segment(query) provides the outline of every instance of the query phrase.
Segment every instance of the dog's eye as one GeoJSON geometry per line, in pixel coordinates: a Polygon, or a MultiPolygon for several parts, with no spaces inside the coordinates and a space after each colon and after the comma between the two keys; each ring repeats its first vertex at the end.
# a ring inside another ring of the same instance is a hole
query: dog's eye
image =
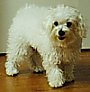
{"type": "Polygon", "coordinates": [[[72,25],[72,22],[67,22],[67,26],[69,29],[72,25]]]}
{"type": "Polygon", "coordinates": [[[55,26],[58,26],[58,22],[56,20],[54,23],[55,26]]]}

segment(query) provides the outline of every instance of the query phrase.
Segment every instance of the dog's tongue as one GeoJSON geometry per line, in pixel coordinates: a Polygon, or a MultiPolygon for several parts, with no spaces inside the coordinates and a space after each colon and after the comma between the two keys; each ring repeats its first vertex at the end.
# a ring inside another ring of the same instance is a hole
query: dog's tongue
{"type": "Polygon", "coordinates": [[[64,40],[65,37],[61,36],[59,38],[60,40],[64,40]]]}

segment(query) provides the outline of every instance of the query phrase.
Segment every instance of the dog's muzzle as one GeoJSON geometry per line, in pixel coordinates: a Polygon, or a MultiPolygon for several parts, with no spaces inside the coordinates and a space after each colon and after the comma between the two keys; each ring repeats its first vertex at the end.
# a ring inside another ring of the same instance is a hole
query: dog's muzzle
{"type": "Polygon", "coordinates": [[[62,29],[58,31],[59,39],[62,40],[65,38],[65,33],[66,32],[62,31],[62,29]]]}

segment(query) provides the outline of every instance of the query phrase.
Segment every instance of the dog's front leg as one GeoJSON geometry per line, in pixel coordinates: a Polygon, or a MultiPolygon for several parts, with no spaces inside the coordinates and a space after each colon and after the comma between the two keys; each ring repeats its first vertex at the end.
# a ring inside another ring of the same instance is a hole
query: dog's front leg
{"type": "Polygon", "coordinates": [[[47,75],[49,84],[51,87],[59,87],[63,86],[64,82],[65,84],[65,79],[63,75],[63,71],[59,68],[58,67],[57,65],[53,65],[51,66],[47,69],[46,70],[47,75]]]}
{"type": "Polygon", "coordinates": [[[51,56],[53,57],[49,60],[48,58],[46,61],[47,62],[43,62],[43,66],[46,71],[46,73],[48,80],[50,86],[53,87],[59,87],[63,86],[63,85],[65,82],[65,80],[62,69],[58,67],[58,62],[54,62],[57,61],[55,59],[57,58],[53,58],[56,56],[51,56]]]}
{"type": "Polygon", "coordinates": [[[73,72],[74,68],[74,64],[72,63],[70,64],[68,64],[64,65],[64,75],[67,82],[75,81],[74,80],[74,76],[73,72]]]}

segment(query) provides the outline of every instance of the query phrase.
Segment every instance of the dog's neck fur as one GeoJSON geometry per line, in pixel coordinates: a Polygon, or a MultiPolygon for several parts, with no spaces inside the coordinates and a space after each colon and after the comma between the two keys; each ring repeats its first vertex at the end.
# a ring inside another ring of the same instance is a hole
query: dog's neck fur
{"type": "Polygon", "coordinates": [[[67,64],[71,62],[71,63],[74,62],[75,63],[75,60],[77,60],[78,61],[78,58],[80,53],[80,48],[73,48],[72,46],[71,47],[58,47],[58,48],[56,48],[57,53],[59,57],[59,59],[61,61],[62,64],[67,64]],[[73,57],[73,58],[72,58],[73,57]],[[71,62],[72,61],[72,62],[71,62]]]}

